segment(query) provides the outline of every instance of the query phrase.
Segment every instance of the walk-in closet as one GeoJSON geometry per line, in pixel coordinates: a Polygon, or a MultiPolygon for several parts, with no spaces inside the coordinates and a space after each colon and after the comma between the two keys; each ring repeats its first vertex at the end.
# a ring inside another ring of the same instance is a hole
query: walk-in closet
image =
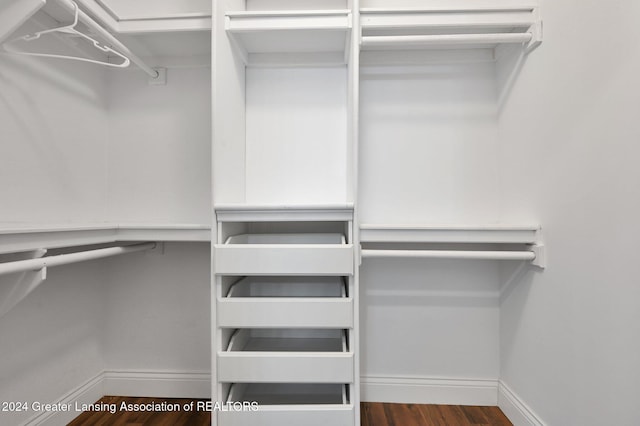
{"type": "MultiPolygon", "coordinates": [[[[436,407],[462,407],[455,424],[512,424],[518,426],[640,425],[637,402],[640,306],[634,259],[640,209],[639,136],[640,10],[634,1],[603,2],[566,0],[2,0],[0,12],[0,425],[66,425],[85,411],[127,411],[102,401],[174,401],[183,411],[210,411],[213,426],[342,426],[454,424],[436,407]]],[[[138,424],[160,424],[170,405],[157,403],[138,424]]]]}

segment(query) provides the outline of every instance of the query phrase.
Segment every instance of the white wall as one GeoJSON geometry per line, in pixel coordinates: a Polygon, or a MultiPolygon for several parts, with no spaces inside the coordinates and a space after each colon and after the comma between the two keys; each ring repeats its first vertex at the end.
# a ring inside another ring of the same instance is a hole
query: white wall
{"type": "Polygon", "coordinates": [[[563,2],[545,1],[543,11],[545,43],[529,57],[508,96],[500,118],[501,159],[507,206],[505,218],[540,221],[548,250],[548,268],[542,273],[529,272],[507,292],[501,308],[501,378],[546,424],[568,426],[611,425],[630,426],[640,424],[638,385],[640,381],[640,290],[637,266],[637,238],[640,234],[639,149],[640,61],[640,4],[633,0],[610,2],[568,0],[563,2]]]}
{"type": "Polygon", "coordinates": [[[498,266],[493,262],[474,261],[470,262],[372,259],[363,262],[361,277],[361,373],[363,377],[497,379],[499,372],[498,346],[499,314],[497,291],[498,287],[498,266]]]}
{"type": "MultiPolygon", "coordinates": [[[[27,401],[29,405],[33,402],[52,403],[102,372],[104,362],[102,332],[104,325],[103,285],[106,281],[104,265],[99,260],[76,265],[62,266],[48,271],[48,279],[18,305],[0,319],[0,401],[27,401]]],[[[0,412],[0,423],[4,425],[17,425],[40,413],[31,410],[22,413],[0,412]]],[[[16,275],[0,276],[0,286],[4,287],[12,284],[16,275]]]]}
{"type": "MultiPolygon", "coordinates": [[[[45,224],[93,223],[107,220],[107,136],[106,91],[103,67],[77,62],[39,59],[0,54],[0,222],[5,226],[45,224]]],[[[104,280],[104,271],[99,262],[88,262],[81,265],[60,267],[48,272],[50,278],[0,320],[0,401],[53,402],[101,372],[103,367],[101,285],[104,280]]],[[[21,413],[0,413],[0,424],[16,424],[38,414],[30,411],[21,413]]],[[[18,276],[0,276],[0,294],[5,298],[18,276]]]]}
{"type": "Polygon", "coordinates": [[[483,224],[495,222],[499,211],[499,191],[496,153],[497,149],[496,100],[494,69],[492,64],[461,64],[398,68],[387,67],[366,69],[361,73],[360,198],[360,218],[363,223],[456,224],[483,224]]]}
{"type": "Polygon", "coordinates": [[[168,82],[166,86],[151,86],[147,84],[147,75],[137,70],[112,72],[109,77],[109,201],[111,219],[116,222],[179,223],[209,224],[211,220],[211,72],[208,67],[196,68],[169,68],[168,73],[168,82]]]}
{"type": "Polygon", "coordinates": [[[248,203],[261,204],[330,204],[346,203],[347,164],[347,71],[345,67],[331,68],[302,68],[298,69],[278,68],[247,68],[246,75],[246,197],[248,203]]]}
{"type": "Polygon", "coordinates": [[[209,250],[209,243],[166,243],[164,255],[148,251],[142,256],[123,256],[111,259],[108,269],[109,283],[105,290],[105,361],[107,370],[153,371],[158,372],[209,372],[211,360],[209,250]]]}
{"type": "Polygon", "coordinates": [[[106,98],[103,67],[78,62],[29,58],[0,53],[0,158],[2,162],[0,169],[0,222],[39,223],[92,223],[106,220],[107,186],[107,135],[106,98]]]}

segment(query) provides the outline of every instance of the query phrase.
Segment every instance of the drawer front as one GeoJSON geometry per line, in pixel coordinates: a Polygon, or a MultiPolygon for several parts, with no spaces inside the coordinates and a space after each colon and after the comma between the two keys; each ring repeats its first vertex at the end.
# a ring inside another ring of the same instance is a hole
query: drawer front
{"type": "Polygon", "coordinates": [[[306,382],[323,383],[353,383],[354,372],[353,353],[319,353],[315,352],[305,353],[247,352],[220,352],[218,356],[218,378],[220,382],[253,383],[302,383],[306,382]]]}
{"type": "Polygon", "coordinates": [[[354,268],[353,245],[349,244],[342,245],[229,245],[218,244],[214,246],[215,273],[221,275],[353,275],[354,268]]]}
{"type": "Polygon", "coordinates": [[[281,406],[276,408],[271,407],[261,408],[254,412],[248,411],[224,411],[218,412],[218,426],[354,426],[355,419],[353,406],[321,406],[317,407],[301,406],[281,406]]]}
{"type": "Polygon", "coordinates": [[[218,325],[222,327],[243,328],[273,327],[302,328],[353,328],[353,299],[329,298],[291,298],[285,299],[225,298],[218,302],[218,325]]]}

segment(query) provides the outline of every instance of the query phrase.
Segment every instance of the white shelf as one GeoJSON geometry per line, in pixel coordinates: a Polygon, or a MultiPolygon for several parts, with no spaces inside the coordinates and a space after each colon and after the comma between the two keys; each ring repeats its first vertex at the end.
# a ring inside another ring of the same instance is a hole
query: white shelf
{"type": "Polygon", "coordinates": [[[231,339],[227,350],[218,353],[218,378],[220,382],[266,383],[353,383],[353,352],[348,352],[346,334],[343,330],[280,329],[244,329],[236,332],[231,339]]]}
{"type": "Polygon", "coordinates": [[[110,243],[121,241],[180,241],[207,242],[211,240],[211,229],[209,225],[193,224],[88,224],[75,226],[61,225],[31,226],[27,227],[11,226],[0,227],[0,253],[11,253],[46,248],[53,248],[110,243]]]}
{"type": "Polygon", "coordinates": [[[246,410],[242,411],[224,410],[218,413],[219,424],[237,426],[270,426],[293,425],[316,426],[353,426],[355,422],[355,411],[354,406],[349,400],[347,386],[339,384],[286,384],[259,383],[255,384],[233,384],[228,397],[228,402],[239,401],[254,401],[258,403],[260,408],[256,411],[246,410]]]}
{"type": "Polygon", "coordinates": [[[263,384],[232,385],[227,402],[240,401],[255,401],[263,408],[268,410],[271,407],[297,405],[308,405],[312,406],[321,405],[343,405],[348,403],[345,386],[338,384],[278,384],[267,383],[263,384]]]}
{"type": "Polygon", "coordinates": [[[538,242],[540,226],[521,226],[499,225],[475,226],[444,226],[361,224],[360,240],[364,243],[473,243],[496,244],[533,244],[538,242]]]}
{"type": "Polygon", "coordinates": [[[234,284],[229,291],[228,295],[218,300],[217,316],[219,327],[238,328],[261,328],[265,327],[304,328],[340,328],[344,329],[353,327],[353,299],[346,295],[345,283],[338,277],[246,277],[234,284]]]}
{"type": "Polygon", "coordinates": [[[287,65],[297,66],[327,64],[346,64],[352,23],[351,14],[348,10],[327,10],[325,11],[257,11],[227,12],[225,26],[227,33],[232,39],[246,64],[254,66],[287,65]]]}
{"type": "Polygon", "coordinates": [[[348,221],[353,220],[353,204],[346,203],[344,204],[320,205],[260,205],[238,204],[217,204],[214,208],[217,218],[219,222],[262,222],[285,221],[348,221]]]}
{"type": "Polygon", "coordinates": [[[227,352],[334,352],[339,353],[346,352],[346,337],[343,330],[324,330],[318,329],[312,330],[308,329],[304,330],[290,329],[274,329],[254,330],[244,329],[236,332],[230,341],[227,352]]]}
{"type": "Polygon", "coordinates": [[[238,299],[255,298],[259,300],[265,298],[281,298],[285,297],[296,298],[338,298],[345,297],[345,284],[340,277],[246,277],[232,285],[226,299],[238,299]]]}
{"type": "Polygon", "coordinates": [[[347,244],[344,236],[339,234],[247,234],[232,236],[227,239],[224,244],[214,244],[214,252],[216,263],[216,275],[281,275],[285,276],[294,275],[312,275],[335,276],[352,275],[354,267],[353,256],[353,244],[347,244]]]}
{"type": "Polygon", "coordinates": [[[470,1],[463,2],[426,4],[422,9],[411,8],[387,9],[361,9],[361,49],[363,50],[364,64],[403,63],[414,63],[416,54],[420,57],[425,56],[425,51],[440,50],[486,50],[495,58],[494,50],[501,45],[521,45],[529,51],[538,46],[542,39],[542,28],[538,6],[533,3],[511,3],[503,2],[494,4],[470,1]]]}

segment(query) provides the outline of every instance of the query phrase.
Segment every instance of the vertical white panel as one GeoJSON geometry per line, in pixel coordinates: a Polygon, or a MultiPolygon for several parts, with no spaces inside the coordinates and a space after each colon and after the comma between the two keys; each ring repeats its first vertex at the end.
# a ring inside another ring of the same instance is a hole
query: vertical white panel
{"type": "Polygon", "coordinates": [[[347,72],[345,67],[334,68],[268,69],[247,69],[247,201],[251,203],[310,204],[346,202],[347,169],[347,145],[347,72]]]}
{"type": "Polygon", "coordinates": [[[241,203],[245,201],[245,65],[235,49],[225,30],[225,12],[229,10],[234,11],[244,10],[244,0],[227,0],[215,2],[213,11],[212,72],[213,114],[212,118],[213,128],[213,190],[215,203],[241,203]]]}

